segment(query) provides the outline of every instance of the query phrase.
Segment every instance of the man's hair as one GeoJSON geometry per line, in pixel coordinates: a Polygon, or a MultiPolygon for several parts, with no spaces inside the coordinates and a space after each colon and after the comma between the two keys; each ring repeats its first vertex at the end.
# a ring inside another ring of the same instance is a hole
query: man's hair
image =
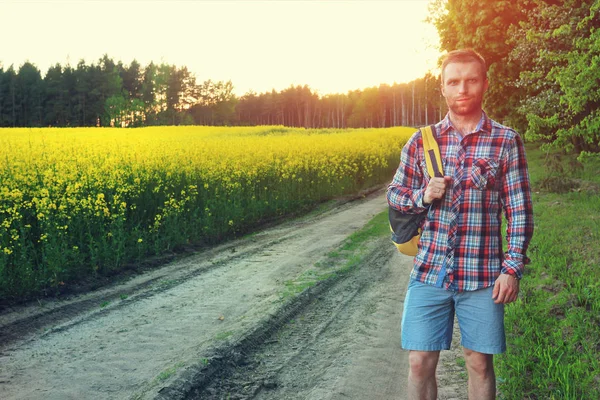
{"type": "Polygon", "coordinates": [[[443,59],[441,68],[442,74],[442,81],[444,77],[444,73],[445,69],[448,64],[457,62],[460,63],[476,62],[480,64],[481,70],[483,74],[484,79],[487,79],[487,68],[485,60],[479,53],[469,47],[468,49],[464,49],[456,50],[450,52],[445,55],[443,59]]]}

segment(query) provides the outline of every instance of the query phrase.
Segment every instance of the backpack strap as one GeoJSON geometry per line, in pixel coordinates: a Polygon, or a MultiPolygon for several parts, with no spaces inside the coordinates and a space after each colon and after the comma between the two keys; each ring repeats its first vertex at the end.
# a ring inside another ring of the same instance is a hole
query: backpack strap
{"type": "Polygon", "coordinates": [[[425,158],[428,172],[430,177],[443,177],[443,166],[441,161],[441,157],[438,144],[433,133],[435,127],[432,125],[424,127],[420,128],[421,131],[425,158]]]}

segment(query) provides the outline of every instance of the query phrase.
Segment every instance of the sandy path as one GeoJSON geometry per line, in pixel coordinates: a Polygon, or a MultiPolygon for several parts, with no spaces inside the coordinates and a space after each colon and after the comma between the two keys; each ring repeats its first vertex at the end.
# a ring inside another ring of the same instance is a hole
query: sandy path
{"type": "MultiPolygon", "coordinates": [[[[399,347],[402,307],[412,260],[395,252],[385,237],[371,243],[370,252],[359,268],[330,287],[324,295],[313,296],[312,300],[284,326],[266,338],[257,346],[244,349],[244,356],[234,367],[226,369],[207,386],[188,398],[207,400],[230,399],[285,400],[345,400],[350,399],[405,400],[408,369],[408,353],[399,347]]],[[[455,358],[462,355],[458,343],[459,337],[455,337],[455,345],[452,351],[442,353],[438,370],[440,389],[438,393],[438,400],[466,400],[466,383],[455,358]]]]}
{"type": "MultiPolygon", "coordinates": [[[[174,262],[159,269],[94,292],[59,301],[18,307],[0,313],[0,399],[143,399],[161,397],[161,389],[170,387],[190,369],[210,360],[215,348],[241,337],[268,316],[276,314],[282,305],[287,282],[309,270],[348,236],[386,208],[385,197],[380,191],[362,200],[344,204],[322,213],[291,221],[259,233],[174,262]]],[[[314,365],[317,374],[277,366],[276,382],[299,381],[305,386],[301,399],[349,398],[345,393],[350,387],[350,398],[402,398],[402,386],[406,379],[406,354],[397,347],[401,305],[408,275],[407,259],[390,251],[389,242],[373,244],[373,267],[362,267],[318,298],[329,299],[330,306],[315,312],[313,320],[317,325],[307,325],[306,337],[314,335],[313,347],[322,353],[312,361],[296,357],[298,365],[314,365]],[[371,370],[370,380],[357,384],[371,370]],[[329,315],[324,330],[322,315],[329,315]],[[345,331],[354,332],[351,336],[343,335],[345,331]]],[[[269,382],[260,381],[259,388],[272,387],[269,382]]],[[[255,394],[270,397],[268,391],[260,390],[255,394]]],[[[215,398],[227,398],[222,394],[215,393],[215,398]]],[[[313,309],[312,304],[301,315],[313,309]]]]}

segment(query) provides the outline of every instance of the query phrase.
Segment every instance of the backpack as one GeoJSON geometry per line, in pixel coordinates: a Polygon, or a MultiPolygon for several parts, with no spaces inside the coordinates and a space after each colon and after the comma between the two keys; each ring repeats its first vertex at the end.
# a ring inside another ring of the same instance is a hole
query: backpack
{"type": "MultiPolygon", "coordinates": [[[[392,241],[400,253],[411,256],[416,256],[421,232],[421,226],[427,214],[427,211],[416,214],[405,214],[389,206],[389,222],[392,233],[391,235],[392,241]]],[[[443,177],[443,169],[438,144],[434,135],[435,127],[433,125],[420,128],[421,132],[425,158],[428,172],[430,176],[443,177]]]]}

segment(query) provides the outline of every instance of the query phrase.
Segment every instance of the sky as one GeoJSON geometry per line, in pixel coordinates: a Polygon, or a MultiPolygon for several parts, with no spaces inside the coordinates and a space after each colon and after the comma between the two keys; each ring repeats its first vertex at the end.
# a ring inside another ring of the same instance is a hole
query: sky
{"type": "Polygon", "coordinates": [[[434,27],[426,22],[428,0],[356,0],[352,1],[232,0],[211,1],[199,0],[144,1],[140,0],[0,0],[0,65],[6,69],[12,64],[16,69],[26,61],[36,64],[44,76],[50,66],[56,64],[76,66],[82,58],[89,65],[106,54],[116,62],[121,61],[127,65],[134,59],[144,66],[151,62],[187,67],[200,82],[210,79],[214,81],[232,81],[235,94],[242,95],[251,90],[258,93],[274,90],[280,91],[292,85],[308,85],[322,95],[388,84],[407,82],[425,75],[427,71],[437,72],[438,36],[434,27]]]}

